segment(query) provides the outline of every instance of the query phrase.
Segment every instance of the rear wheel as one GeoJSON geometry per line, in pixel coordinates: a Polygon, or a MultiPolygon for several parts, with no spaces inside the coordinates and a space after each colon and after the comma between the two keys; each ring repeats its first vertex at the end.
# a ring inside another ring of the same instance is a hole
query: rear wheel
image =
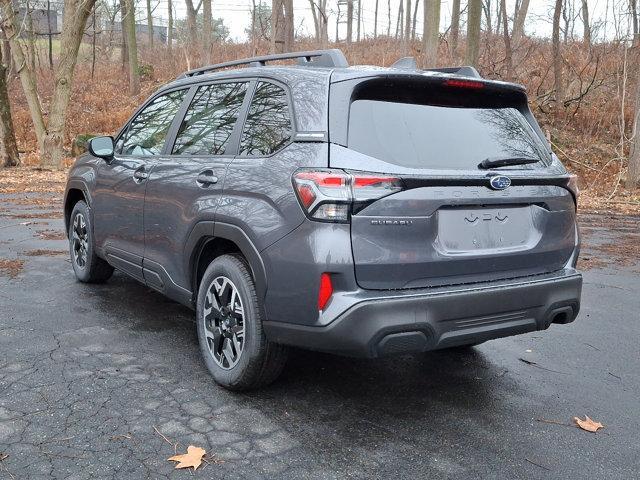
{"type": "Polygon", "coordinates": [[[100,283],[109,279],[113,273],[114,269],[105,261],[96,255],[95,250],[93,236],[93,229],[87,204],[83,201],[80,201],[75,204],[70,217],[68,236],[71,260],[76,277],[79,281],[89,283],[100,283]]]}
{"type": "Polygon", "coordinates": [[[286,361],[286,347],[268,341],[264,335],[259,305],[254,283],[249,270],[243,258],[236,255],[222,255],[211,262],[204,274],[200,285],[197,302],[197,329],[200,347],[205,363],[217,383],[231,390],[246,390],[261,387],[274,381],[280,374],[286,361]]]}

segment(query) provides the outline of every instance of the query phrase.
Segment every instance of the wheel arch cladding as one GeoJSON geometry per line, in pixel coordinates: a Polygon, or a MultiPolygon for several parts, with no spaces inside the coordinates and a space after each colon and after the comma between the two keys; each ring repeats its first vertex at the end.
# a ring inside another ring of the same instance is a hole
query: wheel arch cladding
{"type": "Polygon", "coordinates": [[[220,255],[231,253],[241,254],[247,263],[255,283],[258,298],[262,300],[266,293],[266,273],[263,261],[257,249],[247,235],[238,226],[222,223],[216,223],[214,227],[212,222],[201,222],[194,229],[189,242],[193,245],[190,256],[191,260],[190,270],[194,297],[197,297],[199,283],[207,267],[212,260],[220,255]]]}
{"type": "Polygon", "coordinates": [[[66,194],[64,206],[64,210],[65,230],[68,233],[69,226],[71,213],[74,207],[79,201],[84,201],[89,205],[86,194],[82,188],[75,186],[69,188],[66,194]]]}

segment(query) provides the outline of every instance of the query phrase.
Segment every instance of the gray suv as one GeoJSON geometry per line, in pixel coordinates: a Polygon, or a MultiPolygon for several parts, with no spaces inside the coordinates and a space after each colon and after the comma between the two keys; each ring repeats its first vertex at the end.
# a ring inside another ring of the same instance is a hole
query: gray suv
{"type": "Polygon", "coordinates": [[[402,59],[390,68],[349,66],[339,49],[257,57],[191,70],[162,88],[141,106],[115,137],[94,137],[69,173],[64,205],[73,269],[82,282],[106,282],[115,268],[196,311],[198,338],[205,363],[218,384],[237,391],[271,383],[283,369],[288,345],[363,358],[473,345],[490,339],[539,330],[573,321],[579,312],[582,278],[575,268],[580,245],[576,219],[576,183],[553,153],[529,108],[523,86],[484,79],[471,67],[419,70],[411,58],[402,59]],[[296,60],[296,65],[284,65],[282,60],[296,60]]]}

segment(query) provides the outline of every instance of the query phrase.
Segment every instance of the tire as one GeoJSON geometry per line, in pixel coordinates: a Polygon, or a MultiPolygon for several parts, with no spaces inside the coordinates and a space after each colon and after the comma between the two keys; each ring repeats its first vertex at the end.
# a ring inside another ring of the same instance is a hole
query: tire
{"type": "Polygon", "coordinates": [[[200,348],[205,364],[217,383],[230,390],[239,391],[254,389],[270,384],[279,376],[286,362],[287,350],[284,346],[268,341],[263,330],[261,311],[252,276],[242,256],[226,254],[214,259],[206,270],[199,287],[196,312],[197,330],[200,348]]]}
{"type": "Polygon", "coordinates": [[[89,208],[84,201],[78,201],[74,206],[70,218],[68,236],[71,261],[77,280],[86,283],[101,283],[106,281],[112,276],[114,269],[105,261],[97,256],[95,252],[93,233],[93,227],[89,208]]]}

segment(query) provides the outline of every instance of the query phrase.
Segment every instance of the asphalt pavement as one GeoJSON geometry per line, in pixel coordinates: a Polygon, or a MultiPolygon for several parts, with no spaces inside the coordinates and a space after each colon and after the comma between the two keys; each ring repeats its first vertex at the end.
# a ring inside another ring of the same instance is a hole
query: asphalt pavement
{"type": "Polygon", "coordinates": [[[192,312],[119,273],[103,286],[76,283],[68,257],[58,197],[52,195],[0,194],[0,479],[285,478],[289,479],[398,478],[409,479],[640,478],[640,232],[640,217],[582,216],[585,246],[581,263],[585,266],[582,311],[574,324],[552,326],[549,330],[489,342],[466,351],[447,351],[379,360],[358,360],[294,350],[282,377],[266,390],[235,395],[215,385],[200,358],[192,312]],[[208,462],[194,473],[177,469],[166,459],[190,445],[206,448],[208,462]],[[576,429],[571,418],[587,415],[606,426],[595,434],[576,429]]]}

